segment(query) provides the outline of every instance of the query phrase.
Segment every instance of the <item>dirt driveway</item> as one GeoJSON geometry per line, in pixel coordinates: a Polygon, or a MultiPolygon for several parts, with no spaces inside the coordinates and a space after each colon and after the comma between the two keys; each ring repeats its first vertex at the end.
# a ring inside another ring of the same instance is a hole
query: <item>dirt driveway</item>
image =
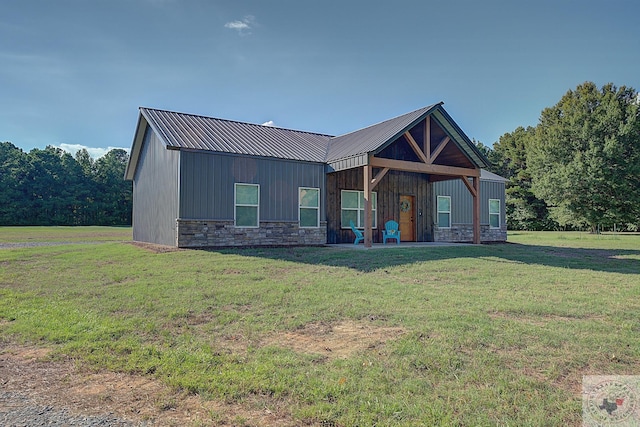
{"type": "Polygon", "coordinates": [[[30,426],[34,425],[75,426],[210,426],[218,425],[237,426],[294,426],[293,420],[264,408],[247,410],[237,405],[225,405],[202,400],[197,396],[176,392],[154,380],[139,376],[108,372],[92,372],[80,367],[72,361],[52,361],[47,357],[49,350],[39,348],[0,344],[0,424],[7,426],[30,426]]]}

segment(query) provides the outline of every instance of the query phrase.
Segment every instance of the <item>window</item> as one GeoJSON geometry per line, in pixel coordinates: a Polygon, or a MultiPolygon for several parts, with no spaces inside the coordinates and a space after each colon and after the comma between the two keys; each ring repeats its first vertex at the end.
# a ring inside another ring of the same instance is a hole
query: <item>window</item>
{"type": "Polygon", "coordinates": [[[299,187],[299,227],[319,227],[320,209],[320,190],[317,188],[313,188],[299,187]]]}
{"type": "Polygon", "coordinates": [[[451,196],[437,196],[437,223],[439,228],[451,228],[451,196]]]}
{"type": "Polygon", "coordinates": [[[489,218],[490,228],[500,228],[500,209],[501,203],[499,199],[489,199],[489,218]]]}
{"type": "MultiPolygon", "coordinates": [[[[357,228],[364,228],[364,212],[365,208],[364,191],[341,190],[341,228],[350,228],[350,221],[353,221],[357,228]]],[[[377,192],[372,192],[371,202],[372,204],[372,228],[377,228],[376,212],[377,212],[377,192]]]]}
{"type": "Polygon", "coordinates": [[[259,184],[245,184],[235,183],[235,225],[238,227],[259,227],[259,184]]]}

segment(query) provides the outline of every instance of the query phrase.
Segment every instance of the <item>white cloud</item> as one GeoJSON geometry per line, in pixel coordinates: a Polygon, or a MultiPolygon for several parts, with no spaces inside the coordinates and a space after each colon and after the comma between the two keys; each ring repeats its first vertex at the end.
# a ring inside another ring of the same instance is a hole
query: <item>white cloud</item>
{"type": "Polygon", "coordinates": [[[224,27],[227,28],[238,31],[239,35],[246,35],[251,34],[251,30],[255,20],[254,16],[249,15],[240,20],[233,21],[225,23],[224,27]]]}
{"type": "Polygon", "coordinates": [[[268,121],[264,123],[262,123],[262,126],[267,126],[271,127],[275,126],[274,122],[271,120],[268,121]]]}
{"type": "Polygon", "coordinates": [[[113,147],[101,148],[89,147],[78,144],[70,144],[62,143],[57,147],[75,156],[77,152],[83,149],[87,150],[89,154],[93,159],[97,159],[103,156],[113,149],[123,149],[129,153],[130,149],[129,148],[113,147]]]}

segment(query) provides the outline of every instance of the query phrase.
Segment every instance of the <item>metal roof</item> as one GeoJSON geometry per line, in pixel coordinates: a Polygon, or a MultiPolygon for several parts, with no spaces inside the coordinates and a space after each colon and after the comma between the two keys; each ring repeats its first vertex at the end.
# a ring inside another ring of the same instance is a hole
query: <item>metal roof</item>
{"type": "Polygon", "coordinates": [[[183,113],[141,107],[139,120],[126,173],[126,179],[133,179],[146,123],[156,132],[168,148],[198,150],[276,158],[309,162],[326,163],[337,170],[346,169],[368,164],[368,155],[378,153],[426,117],[430,115],[438,121],[456,144],[477,167],[488,167],[489,163],[443,108],[440,102],[350,133],[335,137],[323,134],[279,128],[183,113]]]}
{"type": "Polygon", "coordinates": [[[239,154],[324,163],[326,155],[327,147],[330,136],[320,134],[220,119],[182,113],[146,108],[140,108],[141,113],[149,124],[159,135],[168,147],[239,154]]]}
{"type": "Polygon", "coordinates": [[[381,150],[427,115],[434,109],[443,103],[438,103],[414,111],[379,123],[347,134],[335,137],[330,142],[326,160],[330,163],[342,159],[381,150]]]}
{"type": "Polygon", "coordinates": [[[509,180],[501,176],[484,169],[481,169],[481,173],[480,178],[483,181],[488,181],[505,182],[509,182],[509,180]]]}

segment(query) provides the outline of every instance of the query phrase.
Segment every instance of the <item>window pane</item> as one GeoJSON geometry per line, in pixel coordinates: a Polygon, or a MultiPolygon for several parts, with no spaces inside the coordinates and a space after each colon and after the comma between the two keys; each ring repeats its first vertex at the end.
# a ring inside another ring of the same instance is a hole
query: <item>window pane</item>
{"type": "Polygon", "coordinates": [[[437,200],[438,208],[437,206],[438,211],[443,212],[450,212],[450,198],[448,197],[441,197],[439,196],[437,200]]]}
{"type": "Polygon", "coordinates": [[[342,208],[350,208],[357,209],[358,207],[358,192],[354,191],[342,191],[342,208]]]}
{"type": "Polygon", "coordinates": [[[438,226],[443,228],[447,228],[450,227],[450,221],[449,223],[450,214],[448,213],[438,213],[438,226]]]}
{"type": "Polygon", "coordinates": [[[372,208],[375,210],[377,206],[377,194],[376,192],[372,192],[372,198],[371,196],[372,204],[372,208]]]}
{"type": "Polygon", "coordinates": [[[254,185],[245,185],[237,184],[236,187],[236,204],[241,204],[258,205],[258,186],[254,185]]]}
{"type": "Polygon", "coordinates": [[[300,208],[300,227],[318,227],[318,208],[300,208]]]}
{"type": "Polygon", "coordinates": [[[358,226],[357,215],[358,210],[342,210],[341,213],[341,224],[343,228],[347,228],[350,227],[350,221],[353,221],[354,225],[358,226]]]}
{"type": "Polygon", "coordinates": [[[300,206],[305,207],[312,207],[316,208],[319,207],[319,190],[315,189],[301,188],[300,191],[300,206]]]}
{"type": "Polygon", "coordinates": [[[236,226],[254,227],[258,225],[258,208],[256,207],[236,206],[236,226]]]}
{"type": "MultiPolygon", "coordinates": [[[[360,209],[364,209],[365,205],[364,191],[359,191],[359,203],[360,203],[359,207],[360,209]]],[[[371,198],[371,202],[373,207],[377,206],[376,205],[377,199],[377,193],[373,192],[372,191],[371,198]]]]}
{"type": "Polygon", "coordinates": [[[493,228],[499,228],[500,226],[500,219],[498,214],[490,214],[490,227],[493,228]]]}
{"type": "Polygon", "coordinates": [[[489,213],[492,214],[498,214],[500,211],[500,200],[496,199],[491,199],[489,202],[489,213]]]}

